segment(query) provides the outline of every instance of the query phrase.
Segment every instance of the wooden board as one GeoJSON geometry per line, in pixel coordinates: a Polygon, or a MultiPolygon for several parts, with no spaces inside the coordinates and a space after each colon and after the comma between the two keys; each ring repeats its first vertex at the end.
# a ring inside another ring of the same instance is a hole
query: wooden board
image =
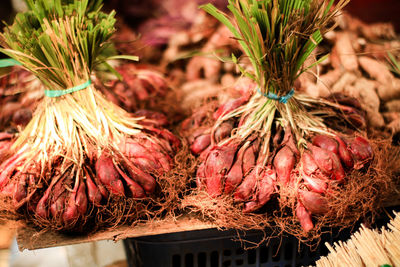
{"type": "Polygon", "coordinates": [[[17,232],[17,241],[20,251],[27,249],[29,250],[52,247],[76,244],[104,240],[111,240],[115,241],[133,237],[146,236],[169,233],[215,228],[216,226],[209,222],[203,221],[195,217],[186,215],[174,220],[172,219],[167,219],[149,224],[144,224],[133,227],[123,226],[110,230],[97,232],[87,236],[72,236],[54,232],[40,232],[32,227],[26,226],[19,228],[17,232]]]}
{"type": "Polygon", "coordinates": [[[13,221],[0,221],[0,249],[6,249],[10,248],[12,241],[15,236],[16,230],[17,227],[15,225],[13,221]]]}
{"type": "MultiPolygon", "coordinates": [[[[111,230],[107,230],[99,231],[93,234],[85,236],[80,235],[72,236],[50,231],[46,232],[41,232],[34,228],[25,225],[17,229],[17,241],[19,249],[22,251],[26,249],[30,250],[83,243],[104,240],[111,240],[115,241],[128,238],[180,232],[216,228],[217,226],[194,215],[184,215],[176,219],[167,219],[150,223],[152,224],[142,224],[134,227],[126,226],[121,226],[111,230]]],[[[396,198],[389,202],[385,203],[385,207],[400,206],[400,199],[396,198]]]]}

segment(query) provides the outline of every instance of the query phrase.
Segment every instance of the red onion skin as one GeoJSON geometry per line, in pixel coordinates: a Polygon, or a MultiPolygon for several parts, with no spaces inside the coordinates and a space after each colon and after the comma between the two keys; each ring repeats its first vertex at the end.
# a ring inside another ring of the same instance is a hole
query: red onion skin
{"type": "Polygon", "coordinates": [[[192,144],[190,148],[192,153],[195,154],[199,154],[207,148],[211,143],[211,138],[210,134],[204,134],[206,135],[202,135],[196,138],[194,142],[192,144]]]}
{"type": "Polygon", "coordinates": [[[244,178],[242,183],[238,186],[234,193],[234,199],[236,202],[240,202],[245,201],[249,199],[256,185],[257,179],[257,175],[256,168],[255,168],[244,178]]]}
{"type": "Polygon", "coordinates": [[[15,169],[19,162],[18,159],[20,155],[21,154],[15,154],[7,160],[2,163],[0,167],[0,172],[1,170],[0,177],[0,189],[4,187],[7,183],[9,180],[9,178],[12,173],[15,169]]]}
{"type": "Polygon", "coordinates": [[[47,208],[48,204],[47,204],[52,188],[53,187],[49,187],[39,201],[36,207],[35,212],[37,216],[43,219],[47,219],[48,217],[48,212],[47,208]]]}
{"type": "Polygon", "coordinates": [[[74,192],[70,192],[68,197],[66,199],[65,206],[65,210],[62,217],[63,219],[64,224],[71,227],[75,225],[79,218],[78,209],[75,202],[76,195],[76,191],[72,191],[74,192]]]}
{"type": "Polygon", "coordinates": [[[146,194],[143,188],[137,183],[132,180],[127,180],[130,181],[126,183],[128,183],[128,186],[132,195],[132,198],[136,198],[138,199],[145,198],[146,196],[146,194]]]}
{"type": "Polygon", "coordinates": [[[94,180],[101,194],[104,199],[108,199],[109,195],[109,193],[105,186],[101,183],[97,177],[96,175],[94,178],[94,180]]]}
{"type": "Polygon", "coordinates": [[[96,163],[95,167],[97,176],[98,176],[100,182],[106,186],[106,187],[112,194],[120,196],[124,196],[124,188],[122,182],[111,158],[103,155],[101,156],[100,156],[96,163]]]}
{"type": "Polygon", "coordinates": [[[129,88],[134,88],[134,91],[133,91],[135,94],[137,99],[143,101],[149,99],[150,95],[149,93],[143,85],[142,81],[139,79],[133,78],[129,78],[131,79],[126,79],[125,81],[129,88]]]}
{"type": "Polygon", "coordinates": [[[156,90],[152,84],[147,80],[143,79],[139,79],[141,83],[143,88],[145,89],[148,94],[149,92],[149,95],[154,95],[154,92],[156,92],[156,90]]]}
{"type": "Polygon", "coordinates": [[[208,109],[207,111],[206,106],[203,106],[205,107],[198,109],[194,114],[193,112],[192,116],[184,120],[181,125],[181,129],[185,131],[193,128],[196,129],[200,127],[201,125],[201,124],[207,116],[208,109]]]}
{"type": "Polygon", "coordinates": [[[26,108],[21,108],[14,113],[12,117],[12,122],[17,125],[23,126],[27,125],[32,118],[32,112],[30,109],[26,108]]]}
{"type": "Polygon", "coordinates": [[[7,140],[3,140],[2,142],[0,139],[0,151],[5,149],[9,147],[11,145],[11,141],[7,140]]]}
{"type": "Polygon", "coordinates": [[[146,194],[144,190],[139,184],[135,182],[131,179],[117,166],[116,167],[117,170],[121,176],[125,181],[128,186],[129,190],[130,189],[132,199],[133,198],[142,198],[146,197],[146,194]]]}
{"type": "Polygon", "coordinates": [[[215,197],[221,195],[223,188],[223,178],[230,169],[232,165],[234,158],[237,146],[227,145],[223,147],[217,147],[209,153],[206,161],[205,170],[205,175],[206,189],[208,193],[211,197],[215,197]]]}
{"type": "Polygon", "coordinates": [[[243,157],[243,175],[247,175],[251,169],[252,168],[256,165],[256,157],[255,153],[254,148],[252,145],[245,150],[243,157]]]}
{"type": "Polygon", "coordinates": [[[2,156],[9,152],[12,145],[12,142],[10,141],[0,141],[0,157],[4,157],[2,156]]]}
{"type": "Polygon", "coordinates": [[[310,150],[315,161],[322,172],[338,181],[342,181],[345,177],[345,173],[338,156],[332,152],[309,144],[308,147],[310,150]]]}
{"type": "Polygon", "coordinates": [[[112,158],[101,155],[97,161],[95,167],[97,176],[102,184],[104,184],[111,193],[117,195],[124,196],[124,187],[120,179],[118,172],[115,168],[112,158]]]}
{"type": "Polygon", "coordinates": [[[129,157],[146,157],[149,153],[149,151],[143,146],[138,142],[135,142],[137,141],[131,139],[127,139],[121,148],[122,152],[128,156],[129,157]]]}
{"type": "Polygon", "coordinates": [[[152,70],[140,69],[142,70],[137,71],[138,75],[141,80],[145,85],[145,87],[149,89],[152,93],[157,92],[158,92],[165,95],[166,92],[168,88],[168,86],[165,79],[163,78],[162,74],[155,72],[152,70]]]}
{"type": "Polygon", "coordinates": [[[220,106],[217,110],[213,115],[213,118],[216,120],[221,117],[225,115],[234,110],[248,101],[243,97],[239,97],[241,98],[233,99],[232,99],[220,106]]]}
{"type": "Polygon", "coordinates": [[[330,99],[334,101],[334,102],[338,102],[340,104],[345,106],[349,106],[355,108],[359,110],[362,110],[362,107],[360,103],[356,98],[347,96],[341,93],[335,93],[331,95],[330,99]]]}
{"type": "Polygon", "coordinates": [[[216,197],[221,195],[222,193],[222,182],[223,174],[215,174],[211,177],[207,176],[205,180],[206,182],[206,190],[208,194],[212,197],[216,197]]]}
{"type": "Polygon", "coordinates": [[[299,220],[302,227],[305,232],[308,232],[313,229],[314,226],[312,222],[311,215],[306,209],[299,201],[296,208],[296,215],[299,220]]]}
{"type": "Polygon", "coordinates": [[[283,184],[287,184],[290,180],[290,176],[293,169],[295,165],[296,160],[295,159],[295,155],[291,149],[287,146],[285,146],[279,150],[274,159],[273,164],[277,174],[277,178],[279,182],[283,184]]]}
{"type": "Polygon", "coordinates": [[[304,180],[304,184],[311,190],[317,193],[325,193],[328,187],[328,184],[326,180],[310,176],[304,173],[303,173],[302,177],[304,180]]]}
{"type": "Polygon", "coordinates": [[[87,175],[86,178],[86,182],[88,194],[88,200],[95,205],[100,205],[102,199],[102,195],[99,188],[97,187],[89,175],[87,175]]]}
{"type": "Polygon", "coordinates": [[[146,172],[152,172],[156,171],[155,166],[152,162],[145,158],[130,158],[129,160],[135,165],[139,168],[146,172]]]}
{"type": "Polygon", "coordinates": [[[149,173],[154,172],[159,172],[163,169],[160,165],[159,162],[155,162],[149,159],[145,158],[131,158],[130,161],[144,171],[149,173]]]}
{"type": "Polygon", "coordinates": [[[55,218],[61,218],[61,214],[62,214],[64,209],[65,195],[65,191],[64,183],[65,179],[60,179],[54,186],[51,193],[52,194],[51,199],[50,212],[54,219],[55,218]]]}
{"type": "MultiPolygon", "coordinates": [[[[158,141],[158,145],[157,143],[153,143],[156,145],[154,145],[160,153],[173,153],[173,150],[170,143],[167,140],[163,139],[159,139],[158,141]]],[[[150,143],[150,141],[146,141],[149,143],[150,143]]]]}
{"type": "Polygon", "coordinates": [[[227,174],[225,178],[225,187],[224,191],[226,195],[232,192],[242,181],[244,176],[245,176],[243,170],[243,160],[244,154],[247,149],[246,147],[241,147],[237,153],[235,162],[233,164],[231,168],[227,174]]]}
{"type": "Polygon", "coordinates": [[[86,214],[88,203],[88,201],[86,193],[86,186],[84,182],[80,180],[80,184],[76,195],[75,203],[77,207],[79,215],[85,216],[86,214]]]}
{"type": "Polygon", "coordinates": [[[1,194],[2,196],[12,198],[16,190],[17,185],[17,181],[14,179],[13,179],[1,190],[1,194]]]}
{"type": "Polygon", "coordinates": [[[64,211],[64,207],[65,203],[66,193],[64,192],[54,201],[53,202],[50,207],[50,210],[52,217],[60,221],[59,223],[61,223],[63,211],[64,211]]]}
{"type": "Polygon", "coordinates": [[[161,166],[161,170],[165,172],[171,171],[172,159],[169,155],[161,153],[162,152],[154,152],[154,155],[161,166]]]}
{"type": "Polygon", "coordinates": [[[314,137],[312,142],[313,144],[314,145],[332,152],[336,154],[338,154],[338,142],[334,139],[328,136],[324,135],[318,135],[314,137]]]}
{"type": "Polygon", "coordinates": [[[151,126],[144,126],[144,128],[157,134],[161,136],[165,139],[169,141],[177,151],[181,145],[181,143],[179,139],[169,131],[165,129],[163,129],[161,130],[151,126]]]}
{"type": "Polygon", "coordinates": [[[248,213],[258,210],[262,205],[257,201],[249,201],[251,202],[246,202],[244,205],[243,211],[244,213],[248,213]]]}
{"type": "Polygon", "coordinates": [[[213,148],[214,150],[215,146],[211,146],[211,145],[208,147],[202,152],[201,153],[199,156],[199,159],[202,161],[206,161],[207,158],[209,154],[212,150],[213,148]]]}
{"type": "Polygon", "coordinates": [[[145,118],[150,120],[154,125],[159,126],[165,126],[169,124],[168,118],[163,114],[159,112],[151,111],[142,109],[135,112],[133,115],[139,117],[145,117],[145,118]]]}
{"type": "Polygon", "coordinates": [[[258,198],[260,206],[262,206],[266,204],[270,199],[275,190],[276,172],[275,170],[270,167],[263,171],[262,176],[259,187],[258,198]]]}
{"type": "Polygon", "coordinates": [[[215,130],[214,137],[214,138],[216,141],[218,143],[227,137],[229,137],[233,129],[233,123],[229,121],[227,121],[223,123],[215,130]]]}
{"type": "Polygon", "coordinates": [[[336,136],[336,139],[339,145],[339,149],[338,154],[341,160],[345,166],[349,169],[353,168],[354,164],[354,161],[352,156],[347,146],[343,140],[338,136],[336,136]]]}
{"type": "Polygon", "coordinates": [[[204,187],[205,171],[205,162],[203,161],[199,166],[197,170],[196,177],[196,184],[198,189],[202,189],[204,187]]]}
{"type": "Polygon", "coordinates": [[[259,209],[263,206],[270,200],[272,195],[275,191],[276,171],[269,167],[268,169],[263,171],[261,174],[261,178],[258,185],[258,190],[255,190],[256,192],[258,191],[258,193],[256,197],[257,201],[252,201],[245,203],[244,210],[242,210],[246,213],[255,211],[259,209]]]}
{"type": "Polygon", "coordinates": [[[12,139],[14,135],[6,132],[0,132],[0,141],[6,140],[8,139],[12,139]]]}
{"type": "Polygon", "coordinates": [[[307,175],[311,175],[312,174],[318,170],[318,166],[315,161],[313,157],[310,152],[306,151],[305,151],[302,156],[301,160],[302,164],[302,168],[303,172],[307,175]]]}
{"type": "Polygon", "coordinates": [[[313,214],[325,214],[329,209],[327,199],[320,194],[312,191],[308,191],[299,189],[298,191],[300,200],[301,202],[308,211],[313,214]]]}
{"type": "MultiPolygon", "coordinates": [[[[38,198],[40,198],[38,194],[34,195],[33,195],[27,203],[27,208],[29,212],[34,213],[35,213],[36,208],[37,204],[40,199],[38,198]]],[[[35,175],[31,174],[28,174],[28,188],[35,188],[36,186],[35,175]]]]}
{"type": "Polygon", "coordinates": [[[359,169],[363,167],[365,163],[371,159],[372,159],[373,153],[372,148],[367,140],[361,137],[357,137],[350,141],[349,144],[349,149],[354,158],[356,162],[355,166],[354,167],[355,169],[359,169]]]}
{"type": "Polygon", "coordinates": [[[150,194],[153,193],[156,187],[157,183],[156,181],[150,174],[146,173],[132,164],[128,159],[127,161],[123,161],[122,163],[127,171],[129,172],[129,177],[130,175],[131,179],[138,183],[146,192],[150,194]]]}
{"type": "Polygon", "coordinates": [[[22,173],[18,180],[16,186],[15,190],[16,189],[14,194],[13,199],[15,203],[16,204],[23,200],[27,197],[27,188],[26,190],[27,182],[27,175],[22,173]]]}
{"type": "Polygon", "coordinates": [[[352,110],[345,114],[345,115],[348,121],[349,120],[356,128],[361,129],[365,129],[367,124],[366,120],[364,116],[359,113],[361,112],[359,112],[354,109],[350,108],[352,110]]]}
{"type": "Polygon", "coordinates": [[[146,148],[137,142],[128,139],[123,146],[122,151],[125,155],[130,158],[146,158],[151,160],[154,162],[156,162],[156,160],[152,153],[146,148]]]}
{"type": "Polygon", "coordinates": [[[326,150],[315,146],[309,145],[308,147],[310,150],[316,163],[321,170],[325,173],[327,174],[331,174],[333,171],[333,166],[332,159],[331,159],[329,151],[326,150]]]}
{"type": "Polygon", "coordinates": [[[291,129],[288,125],[286,130],[285,128],[285,133],[284,137],[282,141],[282,145],[286,145],[284,146],[290,148],[293,153],[295,157],[295,160],[299,155],[299,151],[296,145],[291,129]]]}
{"type": "Polygon", "coordinates": [[[227,194],[231,193],[242,181],[243,180],[242,161],[241,157],[239,155],[237,160],[236,160],[226,176],[225,180],[225,184],[224,193],[227,194]]]}
{"type": "Polygon", "coordinates": [[[164,139],[159,139],[160,144],[151,141],[147,139],[145,139],[142,145],[148,149],[153,155],[161,166],[161,169],[165,170],[164,171],[164,172],[168,172],[171,168],[172,162],[172,158],[165,152],[172,152],[173,151],[168,142],[164,139]]]}
{"type": "Polygon", "coordinates": [[[333,161],[333,165],[334,171],[332,175],[332,177],[337,181],[342,183],[346,176],[346,174],[342,165],[339,157],[335,154],[331,152],[331,157],[333,161]]]}
{"type": "MultiPolygon", "coordinates": [[[[110,185],[108,185],[108,188],[109,192],[115,195],[120,196],[125,196],[125,193],[123,184],[121,180],[120,179],[112,181],[110,185]]],[[[106,186],[107,188],[107,185],[106,186]]]]}

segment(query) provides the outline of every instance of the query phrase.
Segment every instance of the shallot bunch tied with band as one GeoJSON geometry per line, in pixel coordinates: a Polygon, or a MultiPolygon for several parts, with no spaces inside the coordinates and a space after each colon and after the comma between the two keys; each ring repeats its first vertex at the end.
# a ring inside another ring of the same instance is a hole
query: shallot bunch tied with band
{"type": "MultiPolygon", "coordinates": [[[[246,60],[231,56],[243,75],[252,80],[253,84],[241,90],[242,96],[222,104],[209,116],[202,107],[181,124],[185,132],[193,153],[199,156],[200,162],[197,169],[196,179],[199,190],[207,192],[211,198],[231,196],[235,205],[241,206],[244,213],[256,212],[276,198],[278,207],[272,204],[267,207],[285,213],[284,208],[289,206],[306,233],[313,228],[312,214],[326,214],[330,209],[328,201],[331,192],[346,182],[347,175],[368,165],[374,154],[362,127],[365,127],[365,119],[357,101],[345,96],[334,96],[330,99],[314,98],[297,92],[299,75],[308,70],[310,66],[304,66],[305,61],[322,40],[322,36],[334,26],[334,17],[349,2],[345,0],[337,1],[283,1],[230,0],[228,6],[232,16],[227,15],[210,4],[201,7],[226,26],[241,46],[246,60]]],[[[324,57],[320,57],[314,64],[321,62],[324,57]]]]}
{"type": "MultiPolygon", "coordinates": [[[[21,63],[22,67],[34,74],[46,88],[44,97],[35,110],[32,118],[23,130],[13,136],[2,134],[0,153],[0,192],[2,203],[1,208],[17,212],[41,227],[67,231],[82,230],[88,225],[100,224],[107,221],[118,222],[125,216],[133,215],[147,205],[136,208],[140,200],[149,201],[159,193],[157,178],[168,173],[171,168],[174,155],[181,143],[165,126],[169,123],[163,114],[146,110],[139,110],[134,114],[128,113],[105,98],[91,83],[91,75],[94,67],[109,59],[124,58],[124,56],[105,57],[101,54],[110,44],[110,38],[114,32],[115,13],[106,14],[101,11],[101,1],[71,1],[27,0],[29,11],[18,14],[13,24],[6,26],[0,37],[2,52],[21,63]]],[[[131,55],[126,59],[135,59],[131,55]]]]}

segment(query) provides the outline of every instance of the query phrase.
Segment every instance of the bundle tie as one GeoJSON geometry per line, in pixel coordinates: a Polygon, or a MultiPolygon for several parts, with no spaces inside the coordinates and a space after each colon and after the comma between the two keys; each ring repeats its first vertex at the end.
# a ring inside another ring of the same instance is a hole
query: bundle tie
{"type": "MultiPolygon", "coordinates": [[[[88,87],[92,84],[92,82],[89,78],[89,80],[83,84],[70,88],[63,90],[45,90],[44,94],[48,97],[58,97],[75,92],[79,91],[88,87]]],[[[8,67],[21,65],[23,64],[14,59],[10,58],[5,58],[7,59],[0,59],[0,68],[4,67],[8,67]]]]}
{"type": "Polygon", "coordinates": [[[275,100],[280,102],[281,103],[286,104],[289,99],[294,95],[294,88],[291,89],[287,94],[283,96],[279,96],[274,93],[270,92],[268,92],[268,94],[261,92],[260,88],[257,88],[258,93],[259,93],[264,96],[268,98],[269,99],[275,100]]]}
{"type": "Polygon", "coordinates": [[[5,58],[7,59],[0,59],[0,68],[7,67],[15,66],[20,65],[21,65],[23,64],[18,61],[14,59],[10,58],[5,58]]]}
{"type": "Polygon", "coordinates": [[[44,92],[47,97],[51,97],[53,98],[58,97],[75,92],[82,90],[88,87],[92,84],[92,82],[89,78],[89,80],[83,84],[70,88],[63,90],[45,90],[45,92],[44,92]]]}

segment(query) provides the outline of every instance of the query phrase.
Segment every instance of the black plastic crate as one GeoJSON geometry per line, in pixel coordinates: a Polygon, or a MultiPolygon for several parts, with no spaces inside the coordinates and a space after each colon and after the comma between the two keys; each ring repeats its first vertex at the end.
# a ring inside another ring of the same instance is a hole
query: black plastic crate
{"type": "MultiPolygon", "coordinates": [[[[219,231],[215,229],[200,230],[127,239],[124,242],[128,263],[130,267],[283,267],[306,266],[314,264],[322,256],[329,254],[324,242],[332,243],[340,240],[345,241],[350,237],[351,233],[358,229],[362,221],[356,223],[355,228],[342,230],[329,228],[324,230],[327,232],[321,236],[321,241],[318,246],[312,250],[308,246],[301,244],[294,236],[285,236],[281,238],[270,239],[267,243],[262,243],[258,248],[243,250],[243,244],[238,240],[237,231],[219,231]]],[[[379,217],[375,224],[370,226],[373,228],[379,228],[386,225],[392,217],[393,211],[400,212],[400,206],[395,206],[386,209],[379,217]]],[[[264,235],[261,231],[248,231],[241,235],[242,239],[258,244],[264,235]]],[[[252,246],[248,242],[247,247],[252,246]]]]}
{"type": "MultiPolygon", "coordinates": [[[[322,254],[326,254],[327,251],[321,251],[321,247],[326,250],[324,246],[320,246],[315,251],[310,251],[309,247],[303,245],[299,247],[298,241],[295,237],[274,238],[256,248],[243,250],[243,243],[238,240],[236,232],[232,231],[219,231],[215,229],[203,230],[151,236],[124,240],[128,260],[130,267],[244,267],[278,267],[301,266],[313,264],[322,254]]],[[[259,243],[263,236],[261,232],[252,231],[247,233],[241,239],[252,242],[259,243]]],[[[248,242],[247,247],[252,246],[248,242]]]]}

